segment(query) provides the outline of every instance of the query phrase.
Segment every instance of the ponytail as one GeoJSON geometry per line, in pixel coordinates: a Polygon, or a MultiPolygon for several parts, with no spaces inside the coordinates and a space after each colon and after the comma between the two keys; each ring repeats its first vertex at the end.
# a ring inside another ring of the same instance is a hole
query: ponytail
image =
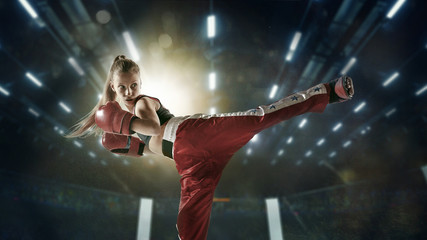
{"type": "Polygon", "coordinates": [[[111,89],[110,84],[113,79],[113,75],[117,73],[130,72],[139,74],[140,71],[138,65],[133,61],[127,58],[123,55],[118,55],[114,60],[107,77],[107,80],[104,85],[103,93],[101,98],[93,109],[85,116],[74,125],[72,127],[69,133],[65,135],[66,138],[85,137],[95,134],[96,135],[100,135],[104,132],[95,124],[95,115],[100,106],[105,105],[107,102],[116,100],[116,93],[111,89]]]}

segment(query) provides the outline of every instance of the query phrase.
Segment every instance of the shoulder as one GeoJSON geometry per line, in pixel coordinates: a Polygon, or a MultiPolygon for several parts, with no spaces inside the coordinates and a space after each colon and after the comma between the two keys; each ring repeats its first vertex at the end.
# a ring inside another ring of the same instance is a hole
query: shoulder
{"type": "Polygon", "coordinates": [[[142,95],[138,97],[135,104],[135,108],[139,110],[142,109],[148,109],[146,108],[157,110],[160,108],[160,101],[156,98],[151,97],[144,95],[142,95]]]}

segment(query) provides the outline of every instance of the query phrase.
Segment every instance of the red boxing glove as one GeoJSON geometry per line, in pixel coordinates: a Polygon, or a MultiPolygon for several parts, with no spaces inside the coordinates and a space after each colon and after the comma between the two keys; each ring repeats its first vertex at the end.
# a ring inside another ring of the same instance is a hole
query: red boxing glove
{"type": "Polygon", "coordinates": [[[131,122],[136,116],[129,112],[121,109],[120,105],[115,101],[109,101],[106,105],[102,105],[97,111],[95,117],[95,121],[98,126],[106,132],[110,133],[114,133],[126,135],[130,135],[134,132],[130,130],[130,126],[131,122]]]}
{"type": "Polygon", "coordinates": [[[145,143],[138,138],[130,136],[126,136],[117,134],[109,133],[104,133],[102,137],[102,145],[111,152],[117,154],[136,157],[141,157],[143,154],[145,143]]]}

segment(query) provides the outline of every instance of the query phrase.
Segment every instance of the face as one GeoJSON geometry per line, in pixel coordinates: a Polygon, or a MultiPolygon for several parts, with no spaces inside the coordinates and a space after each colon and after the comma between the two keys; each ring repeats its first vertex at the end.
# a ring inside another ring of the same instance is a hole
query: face
{"type": "Polygon", "coordinates": [[[139,74],[135,73],[131,73],[127,72],[128,73],[117,73],[113,75],[113,77],[112,81],[110,85],[112,89],[117,95],[118,100],[122,100],[122,101],[126,106],[133,107],[135,98],[139,95],[140,83],[140,81],[139,74]]]}

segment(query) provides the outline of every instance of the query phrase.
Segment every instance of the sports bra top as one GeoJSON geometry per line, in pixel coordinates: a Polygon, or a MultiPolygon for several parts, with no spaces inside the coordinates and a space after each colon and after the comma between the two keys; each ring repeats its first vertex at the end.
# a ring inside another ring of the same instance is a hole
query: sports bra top
{"type": "MultiPolygon", "coordinates": [[[[172,118],[174,117],[174,115],[170,113],[170,111],[164,107],[161,103],[159,99],[145,95],[139,95],[135,100],[135,107],[136,105],[136,104],[141,98],[146,97],[147,97],[156,101],[160,103],[160,107],[156,112],[159,118],[160,124],[161,125],[162,125],[172,118]]],[[[140,133],[137,133],[138,137],[148,146],[151,139],[151,136],[144,135],[140,133]]],[[[133,114],[135,114],[136,108],[134,108],[133,114]]]]}

